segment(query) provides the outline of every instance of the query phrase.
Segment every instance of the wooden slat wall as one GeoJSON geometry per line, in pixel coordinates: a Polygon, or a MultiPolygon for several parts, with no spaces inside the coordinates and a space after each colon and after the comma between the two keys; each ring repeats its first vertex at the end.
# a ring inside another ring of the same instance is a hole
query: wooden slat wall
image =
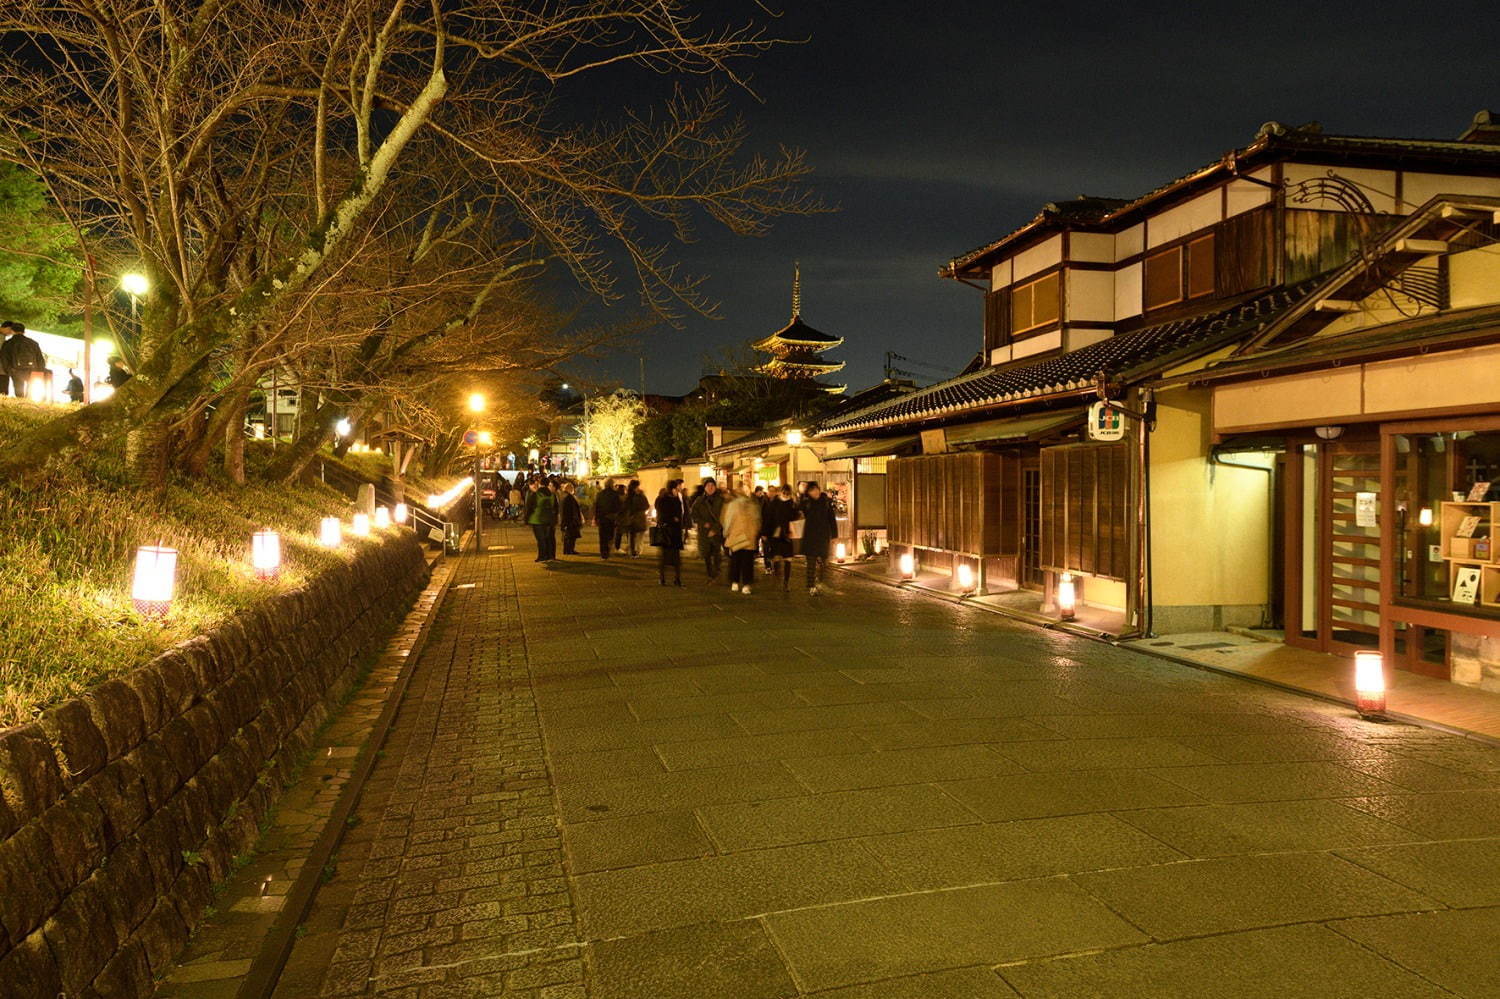
{"type": "Polygon", "coordinates": [[[1020,535],[1016,525],[1019,471],[1006,465],[1019,465],[1017,457],[990,452],[966,452],[895,459],[887,466],[887,527],[890,543],[983,556],[1016,554],[1020,535]]]}
{"type": "Polygon", "coordinates": [[[1129,448],[1123,443],[1045,448],[1042,452],[1042,497],[1041,552],[1043,568],[1055,571],[1073,571],[1122,580],[1129,577],[1130,474],[1129,448]]]}
{"type": "Polygon", "coordinates": [[[1215,295],[1222,297],[1238,295],[1267,286],[1271,280],[1271,271],[1274,216],[1270,205],[1230,217],[1216,227],[1215,295]]]}

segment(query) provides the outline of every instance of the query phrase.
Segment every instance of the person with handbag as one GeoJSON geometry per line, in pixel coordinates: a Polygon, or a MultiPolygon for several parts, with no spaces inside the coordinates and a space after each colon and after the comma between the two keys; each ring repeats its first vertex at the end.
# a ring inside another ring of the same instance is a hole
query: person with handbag
{"type": "Polygon", "coordinates": [[[773,491],[765,505],[762,526],[765,551],[768,559],[772,560],[774,576],[781,577],[783,592],[788,592],[793,552],[793,525],[799,522],[801,514],[793,500],[791,486],[783,484],[778,491],[773,491]]]}
{"type": "Polygon", "coordinates": [[[670,480],[658,495],[655,502],[656,522],[652,529],[652,543],[659,547],[659,581],[661,586],[666,586],[666,571],[668,566],[673,567],[674,577],[673,585],[681,587],[681,553],[684,547],[685,520],[683,500],[679,493],[682,480],[670,480]]]}
{"type": "Polygon", "coordinates": [[[722,565],[724,530],[722,519],[726,499],[719,489],[715,479],[705,478],[698,490],[690,507],[691,520],[696,529],[697,550],[704,560],[707,582],[711,584],[715,583],[722,565]]]}
{"type": "Polygon", "coordinates": [[[838,533],[835,508],[832,499],[823,493],[818,483],[809,482],[800,506],[804,525],[801,541],[801,548],[806,564],[808,590],[810,595],[817,595],[820,591],[820,585],[826,578],[830,545],[838,533]]]}
{"type": "Polygon", "coordinates": [[[761,526],[761,510],[759,502],[750,493],[730,486],[731,497],[725,506],[722,519],[724,545],[729,550],[731,591],[750,595],[755,573],[756,548],[761,526]]]}

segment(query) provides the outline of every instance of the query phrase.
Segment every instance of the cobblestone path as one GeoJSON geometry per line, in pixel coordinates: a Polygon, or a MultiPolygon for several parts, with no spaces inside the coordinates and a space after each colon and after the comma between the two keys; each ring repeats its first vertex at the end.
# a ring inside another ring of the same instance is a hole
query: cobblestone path
{"type": "Polygon", "coordinates": [[[1005,996],[1411,997],[1500,995],[1500,749],[1429,730],[1357,721],[1346,709],[1027,626],[919,595],[837,577],[832,595],[784,594],[762,585],[750,597],[703,585],[701,568],[687,566],[684,589],[658,587],[650,562],[579,557],[547,569],[533,564],[520,531],[486,533],[493,550],[462,560],[374,780],[282,984],[281,996],[522,997],[526,999],[988,999],[1005,996]]]}

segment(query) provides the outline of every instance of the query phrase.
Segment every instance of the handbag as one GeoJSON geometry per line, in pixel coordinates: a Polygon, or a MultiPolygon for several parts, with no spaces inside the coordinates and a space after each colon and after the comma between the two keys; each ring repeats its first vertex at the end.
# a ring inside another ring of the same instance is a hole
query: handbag
{"type": "Polygon", "coordinates": [[[649,545],[656,547],[663,547],[663,532],[661,526],[652,524],[649,528],[649,545]]]}
{"type": "Polygon", "coordinates": [[[799,518],[790,522],[788,526],[789,537],[794,540],[800,540],[803,536],[806,522],[804,518],[799,518]]]}

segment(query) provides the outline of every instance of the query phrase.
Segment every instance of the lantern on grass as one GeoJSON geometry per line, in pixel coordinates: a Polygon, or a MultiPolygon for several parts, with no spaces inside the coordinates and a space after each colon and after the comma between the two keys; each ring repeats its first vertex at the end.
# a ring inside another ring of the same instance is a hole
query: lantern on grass
{"type": "Polygon", "coordinates": [[[903,552],[899,558],[899,569],[901,576],[905,579],[910,579],[914,578],[915,572],[915,558],[912,552],[903,552]]]}
{"type": "Polygon", "coordinates": [[[175,549],[163,546],[143,546],[137,549],[133,575],[132,600],[135,609],[141,614],[149,618],[158,618],[166,616],[174,595],[177,553],[175,549]]]}
{"type": "Polygon", "coordinates": [[[399,525],[405,525],[409,517],[408,506],[403,502],[395,505],[392,515],[394,522],[399,525]]]}
{"type": "Polygon", "coordinates": [[[1355,652],[1355,673],[1356,707],[1359,714],[1366,718],[1383,718],[1386,710],[1386,690],[1383,657],[1380,651],[1367,650],[1355,652]]]}
{"type": "Polygon", "coordinates": [[[274,580],[279,574],[282,559],[280,538],[277,532],[269,530],[262,530],[254,533],[252,540],[252,564],[257,578],[263,580],[274,580]]]}
{"type": "Polygon", "coordinates": [[[374,516],[374,527],[382,529],[391,527],[391,514],[389,508],[382,506],[376,508],[374,516]]]}
{"type": "Polygon", "coordinates": [[[847,557],[847,545],[843,542],[838,542],[835,547],[835,558],[838,563],[844,563],[847,557]]]}
{"type": "Polygon", "coordinates": [[[321,519],[319,541],[322,546],[328,548],[337,548],[342,542],[342,528],[341,521],[336,517],[325,517],[321,519]]]}
{"type": "Polygon", "coordinates": [[[955,569],[955,580],[960,591],[967,592],[974,590],[974,575],[972,567],[966,562],[959,562],[955,569]]]}
{"type": "Polygon", "coordinates": [[[368,514],[361,512],[354,514],[351,521],[351,533],[357,537],[368,537],[370,533],[370,518],[368,514]]]}
{"type": "Polygon", "coordinates": [[[1064,572],[1060,577],[1057,590],[1057,600],[1060,619],[1065,620],[1072,620],[1076,617],[1077,584],[1072,574],[1064,572]]]}

